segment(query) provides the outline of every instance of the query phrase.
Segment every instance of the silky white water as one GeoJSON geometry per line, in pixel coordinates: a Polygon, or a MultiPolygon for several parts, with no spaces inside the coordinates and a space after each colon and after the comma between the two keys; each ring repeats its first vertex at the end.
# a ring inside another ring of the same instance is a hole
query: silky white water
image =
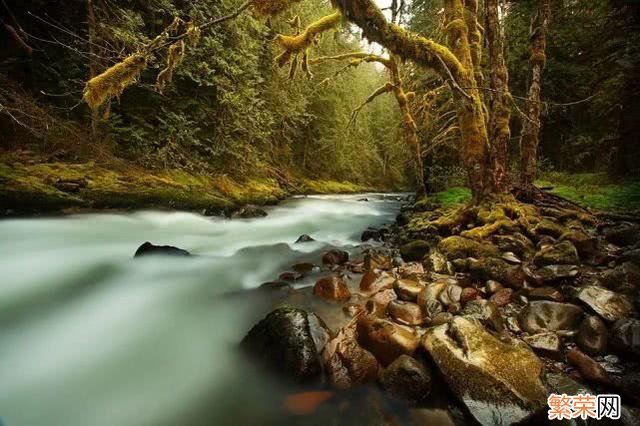
{"type": "Polygon", "coordinates": [[[378,194],[297,197],[269,209],[267,218],[231,220],[178,212],[103,213],[53,218],[7,219],[0,221],[0,418],[4,425],[65,425],[252,424],[277,423],[277,383],[237,353],[236,346],[251,326],[268,312],[273,300],[263,291],[251,291],[265,281],[274,280],[296,262],[309,261],[319,264],[322,253],[330,246],[346,247],[357,253],[363,229],[392,221],[399,208],[398,200],[378,194]],[[198,256],[189,258],[157,257],[131,259],[138,246],[146,241],[180,247],[198,256]],[[317,242],[292,244],[303,232],[312,236],[317,242]]]}

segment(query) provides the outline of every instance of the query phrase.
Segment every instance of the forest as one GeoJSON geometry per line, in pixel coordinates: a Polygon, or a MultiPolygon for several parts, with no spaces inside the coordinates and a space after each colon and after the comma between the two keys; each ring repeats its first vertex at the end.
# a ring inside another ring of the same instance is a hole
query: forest
{"type": "Polygon", "coordinates": [[[80,424],[427,424],[446,425],[573,424],[580,421],[637,425],[640,418],[640,89],[640,0],[151,0],[0,0],[0,254],[0,274],[0,374],[9,385],[0,392],[0,425],[80,424]]]}

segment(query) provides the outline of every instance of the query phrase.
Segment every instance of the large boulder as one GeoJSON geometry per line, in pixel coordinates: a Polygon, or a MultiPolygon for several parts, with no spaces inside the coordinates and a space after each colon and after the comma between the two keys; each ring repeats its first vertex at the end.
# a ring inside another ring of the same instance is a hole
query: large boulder
{"type": "Polygon", "coordinates": [[[262,320],[252,328],[242,341],[240,345],[248,354],[260,360],[275,371],[298,382],[307,382],[321,378],[322,366],[319,354],[329,338],[328,331],[322,322],[316,315],[297,308],[284,306],[272,311],[262,320]]]}
{"type": "Polygon", "coordinates": [[[477,300],[472,300],[467,303],[461,313],[464,316],[478,321],[484,325],[498,332],[502,332],[505,326],[505,322],[496,304],[490,301],[483,299],[475,299],[477,300]]]}
{"type": "Polygon", "coordinates": [[[515,340],[504,341],[497,338],[482,327],[478,322],[462,317],[454,317],[451,323],[431,328],[424,335],[422,343],[438,367],[453,393],[462,401],[476,421],[484,425],[509,425],[523,420],[545,405],[547,398],[547,392],[541,380],[543,364],[537,356],[523,343],[515,340]]]}
{"type": "Polygon", "coordinates": [[[555,244],[544,245],[536,254],[533,260],[534,264],[538,266],[555,265],[576,265],[580,262],[576,248],[570,241],[566,240],[555,244]]]}
{"type": "Polygon", "coordinates": [[[134,259],[135,258],[152,255],[175,256],[181,257],[182,256],[190,256],[190,253],[187,251],[176,247],[167,245],[161,246],[155,245],[149,242],[145,242],[138,248],[134,255],[134,259]]]}
{"type": "Polygon", "coordinates": [[[538,333],[544,331],[574,330],[578,327],[578,322],[584,311],[578,306],[572,304],[560,303],[548,301],[533,301],[522,310],[518,318],[522,329],[532,334],[538,333]]]}
{"type": "Polygon", "coordinates": [[[366,349],[373,353],[379,362],[384,366],[391,364],[395,359],[404,354],[408,355],[412,355],[419,346],[419,339],[413,332],[406,328],[389,321],[377,318],[370,315],[359,318],[357,328],[358,342],[366,349]]]}
{"type": "Polygon", "coordinates": [[[387,367],[381,375],[381,382],[384,389],[395,399],[412,403],[417,403],[426,400],[431,393],[432,381],[432,374],[429,368],[425,364],[410,356],[406,355],[402,355],[387,367]]]}
{"type": "Polygon", "coordinates": [[[592,285],[582,288],[578,294],[578,299],[587,305],[607,321],[616,321],[622,318],[629,317],[633,310],[633,306],[629,300],[624,296],[601,287],[592,285]]]}
{"type": "Polygon", "coordinates": [[[444,255],[448,260],[452,260],[473,257],[471,258],[492,257],[499,257],[500,253],[499,249],[491,243],[485,241],[481,242],[459,236],[452,236],[441,240],[437,247],[438,251],[444,255]]]}

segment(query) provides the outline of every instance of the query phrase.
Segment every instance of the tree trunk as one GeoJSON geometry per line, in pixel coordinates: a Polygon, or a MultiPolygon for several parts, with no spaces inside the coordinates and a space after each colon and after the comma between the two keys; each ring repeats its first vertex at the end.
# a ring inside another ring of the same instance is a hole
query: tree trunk
{"type": "Polygon", "coordinates": [[[546,60],[546,33],[550,16],[549,0],[538,0],[538,9],[531,23],[531,54],[530,63],[532,75],[527,101],[526,118],[523,124],[520,141],[521,163],[521,181],[524,186],[532,185],[536,178],[537,170],[537,161],[540,127],[541,99],[540,95],[541,89],[541,76],[546,60]]]}
{"type": "Polygon", "coordinates": [[[492,184],[495,192],[504,192],[507,188],[508,150],[507,146],[511,136],[509,123],[511,115],[510,96],[508,85],[508,72],[504,55],[504,33],[501,28],[500,24],[498,0],[485,0],[485,15],[486,23],[485,28],[487,41],[490,78],[489,107],[490,111],[489,128],[489,138],[491,142],[491,150],[492,184]]]}
{"type": "MultiPolygon", "coordinates": [[[[89,80],[102,72],[104,67],[101,58],[103,49],[100,49],[98,36],[96,14],[94,0],[87,0],[87,7],[88,42],[89,54],[89,80]]],[[[110,101],[97,108],[92,108],[91,113],[91,136],[92,142],[98,142],[101,138],[100,131],[101,125],[110,113],[110,101]]]]}

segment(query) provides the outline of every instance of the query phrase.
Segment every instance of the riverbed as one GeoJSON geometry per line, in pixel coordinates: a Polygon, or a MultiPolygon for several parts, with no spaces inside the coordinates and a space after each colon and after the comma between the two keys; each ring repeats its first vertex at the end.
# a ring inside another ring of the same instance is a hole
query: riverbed
{"type": "MultiPolygon", "coordinates": [[[[192,424],[276,424],[282,422],[282,399],[284,385],[238,354],[237,344],[251,327],[280,301],[277,295],[257,288],[264,282],[276,280],[279,274],[299,262],[321,263],[321,255],[334,246],[359,256],[360,235],[366,228],[392,222],[401,205],[397,196],[375,194],[296,197],[267,209],[268,217],[252,219],[227,219],[182,212],[145,211],[130,213],[101,213],[51,218],[0,220],[0,418],[7,425],[61,425],[72,426],[192,424]],[[196,255],[188,258],[164,257],[133,258],[136,248],[146,241],[180,247],[196,255]],[[316,241],[294,245],[300,234],[310,234],[316,241]]],[[[317,277],[312,275],[292,285],[301,289],[310,286],[317,277]]]]}

